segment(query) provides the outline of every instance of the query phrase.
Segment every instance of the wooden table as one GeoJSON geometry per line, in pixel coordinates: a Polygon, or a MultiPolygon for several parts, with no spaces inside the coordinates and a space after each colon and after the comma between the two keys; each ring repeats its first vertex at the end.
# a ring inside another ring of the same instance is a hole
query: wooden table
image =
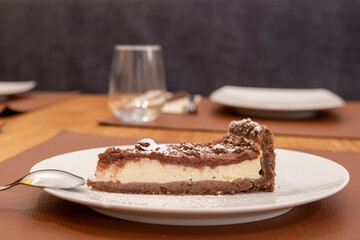
{"type": "MultiPolygon", "coordinates": [[[[358,199],[360,193],[358,189],[360,164],[357,160],[360,152],[360,139],[305,137],[275,135],[275,144],[277,148],[286,148],[306,150],[328,150],[315,152],[327,157],[336,155],[338,162],[348,169],[351,175],[351,180],[348,186],[341,192],[323,200],[297,207],[281,217],[259,222],[226,226],[202,227],[185,227],[144,224],[110,218],[97,213],[84,206],[71,202],[62,200],[45,193],[41,189],[18,186],[0,194],[0,239],[76,239],[171,239],[237,239],[241,237],[251,239],[360,239],[360,232],[357,226],[360,219],[358,199]]],[[[100,135],[92,135],[91,141],[95,140],[99,143],[114,144],[120,140],[125,142],[132,138],[138,139],[150,137],[157,140],[174,141],[207,141],[221,137],[225,133],[217,132],[172,130],[98,125],[98,122],[112,114],[107,105],[106,95],[79,94],[60,102],[26,113],[0,118],[0,162],[12,158],[1,163],[0,176],[4,182],[11,178],[16,178],[22,170],[25,174],[34,163],[45,158],[35,157],[42,155],[46,152],[57,155],[53,151],[62,152],[61,148],[65,147],[67,153],[74,143],[79,144],[87,141],[91,133],[100,135]],[[63,145],[71,138],[66,136],[71,136],[72,143],[63,145]],[[117,136],[115,138],[99,136],[117,136]],[[71,131],[59,133],[64,130],[71,131]]]]}
{"type": "MultiPolygon", "coordinates": [[[[111,136],[130,137],[139,139],[149,137],[156,139],[172,140],[176,141],[207,141],[221,137],[223,133],[216,132],[194,131],[185,131],[143,128],[134,128],[114,126],[102,126],[97,123],[112,114],[107,104],[106,95],[79,94],[68,99],[46,107],[27,113],[0,118],[1,133],[0,136],[0,162],[5,160],[50,138],[62,130],[66,130],[83,133],[93,133],[111,136]]],[[[304,149],[340,151],[360,152],[360,139],[330,138],[290,136],[285,136],[275,135],[275,146],[279,148],[304,149]]]]}

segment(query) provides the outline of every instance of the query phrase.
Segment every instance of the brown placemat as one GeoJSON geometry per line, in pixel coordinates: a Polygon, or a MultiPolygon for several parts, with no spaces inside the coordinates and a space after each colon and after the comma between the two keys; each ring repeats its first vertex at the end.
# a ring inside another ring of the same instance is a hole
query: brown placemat
{"type": "MultiPolygon", "coordinates": [[[[358,153],[348,153],[317,151],[308,151],[331,159],[343,165],[350,172],[351,180],[348,186],[340,192],[328,198],[301,206],[295,208],[287,214],[268,220],[245,224],[225,226],[203,227],[188,227],[166,226],[136,223],[112,218],[99,214],[84,206],[56,198],[37,188],[18,186],[6,191],[0,192],[0,239],[26,239],[30,240],[65,239],[155,239],[246,239],[346,239],[359,239],[358,223],[360,219],[360,207],[358,203],[360,198],[359,177],[360,162],[358,153]]],[[[49,157],[66,152],[109,145],[132,144],[137,140],[67,132],[62,132],[49,140],[10,159],[0,163],[0,185],[16,179],[26,173],[35,163],[49,157]]]]}
{"type": "Polygon", "coordinates": [[[41,91],[32,91],[26,93],[15,95],[8,98],[7,100],[0,102],[0,115],[7,115],[17,113],[22,113],[26,112],[58,102],[76,94],[76,91],[70,92],[63,92],[41,91]]]}
{"type": "MultiPolygon", "coordinates": [[[[313,118],[300,120],[281,120],[271,119],[251,118],[254,120],[268,126],[275,134],[288,135],[316,136],[323,137],[337,137],[360,138],[360,102],[347,102],[345,106],[341,108],[320,113],[313,118]]],[[[208,98],[204,98],[198,105],[198,114],[194,115],[163,114],[153,122],[136,124],[134,123],[126,123],[119,120],[114,116],[108,118],[101,121],[100,124],[109,125],[161,128],[183,130],[192,130],[215,131],[223,132],[227,131],[229,123],[233,120],[242,119],[247,116],[240,116],[234,113],[231,109],[223,107],[218,104],[211,102],[208,98]]]]}

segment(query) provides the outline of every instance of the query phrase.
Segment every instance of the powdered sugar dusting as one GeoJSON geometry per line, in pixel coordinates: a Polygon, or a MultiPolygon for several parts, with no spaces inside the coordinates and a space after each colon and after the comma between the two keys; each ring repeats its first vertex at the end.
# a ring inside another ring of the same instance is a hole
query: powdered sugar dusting
{"type": "MultiPolygon", "coordinates": [[[[265,201],[265,195],[267,196],[272,193],[263,193],[261,192],[249,194],[244,193],[240,193],[233,195],[187,195],[183,196],[169,195],[156,195],[134,194],[130,194],[112,193],[92,191],[87,186],[78,190],[76,195],[80,195],[87,201],[95,202],[99,204],[123,207],[132,207],[146,209],[180,210],[185,209],[193,210],[214,209],[220,209],[237,207],[248,207],[253,205],[264,204],[271,204],[271,202],[265,201]]],[[[69,190],[60,190],[63,191],[69,192],[69,190]]]]}
{"type": "Polygon", "coordinates": [[[139,150],[144,151],[144,153],[148,153],[155,152],[166,155],[169,155],[170,153],[169,149],[164,145],[159,145],[153,140],[149,138],[145,138],[147,139],[143,139],[139,140],[135,146],[135,148],[139,150]]]}
{"type": "Polygon", "coordinates": [[[155,141],[149,138],[139,140],[135,146],[135,149],[127,149],[127,151],[134,152],[139,151],[145,154],[149,154],[153,153],[160,154],[167,156],[178,157],[190,157],[198,159],[201,159],[207,156],[218,156],[222,154],[231,154],[236,151],[240,152],[245,150],[251,148],[251,146],[246,139],[237,139],[244,144],[239,144],[233,145],[229,138],[226,140],[216,141],[208,143],[196,143],[182,142],[178,144],[163,145],[161,144],[157,145],[155,141]]]}
{"type": "Polygon", "coordinates": [[[254,121],[253,121],[249,118],[238,121],[232,121],[230,124],[230,129],[238,128],[239,127],[244,128],[248,128],[252,129],[253,132],[257,133],[261,131],[262,129],[261,125],[258,123],[254,121]]]}
{"type": "Polygon", "coordinates": [[[214,150],[221,150],[225,149],[225,146],[224,146],[220,144],[217,144],[212,147],[214,150]]]}
{"type": "Polygon", "coordinates": [[[142,139],[137,142],[142,145],[146,145],[147,147],[147,149],[152,150],[156,148],[156,142],[153,140],[149,138],[145,138],[147,139],[142,139]]]}
{"type": "Polygon", "coordinates": [[[222,204],[224,196],[223,195],[215,196],[204,196],[200,195],[188,196],[161,195],[148,195],[130,194],[108,193],[90,191],[86,193],[88,198],[104,204],[122,205],[125,206],[140,207],[163,208],[167,209],[196,208],[213,208],[220,207],[222,204]]]}

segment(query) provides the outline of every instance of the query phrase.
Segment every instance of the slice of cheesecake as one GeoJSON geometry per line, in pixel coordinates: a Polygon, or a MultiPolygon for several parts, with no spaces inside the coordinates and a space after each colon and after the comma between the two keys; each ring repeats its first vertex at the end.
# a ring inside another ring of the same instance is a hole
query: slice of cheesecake
{"type": "Polygon", "coordinates": [[[88,179],[88,185],[94,190],[109,192],[126,193],[157,194],[190,195],[205,195],[234,194],[240,192],[273,191],[275,182],[275,157],[272,132],[265,126],[259,124],[249,119],[238,121],[232,121],[229,126],[229,132],[221,139],[206,143],[185,143],[166,145],[157,145],[152,139],[141,139],[133,148],[108,148],[105,152],[100,154],[95,174],[95,179],[88,179]]]}

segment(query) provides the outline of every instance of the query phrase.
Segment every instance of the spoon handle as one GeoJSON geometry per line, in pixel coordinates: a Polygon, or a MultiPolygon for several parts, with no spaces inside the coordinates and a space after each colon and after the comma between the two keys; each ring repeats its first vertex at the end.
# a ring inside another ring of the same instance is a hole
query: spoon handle
{"type": "Polygon", "coordinates": [[[10,188],[22,182],[23,178],[22,178],[18,180],[9,184],[2,186],[0,186],[0,191],[2,191],[10,188]]]}
{"type": "Polygon", "coordinates": [[[8,184],[10,185],[0,186],[0,191],[2,191],[10,188],[14,186],[14,184],[8,184]]]}
{"type": "Polygon", "coordinates": [[[44,188],[44,187],[59,188],[64,188],[62,189],[78,187],[85,184],[85,180],[81,177],[75,175],[61,170],[47,169],[42,170],[34,171],[26,175],[18,180],[14,182],[0,187],[0,191],[8,189],[18,184],[22,184],[27,185],[44,188]]]}

